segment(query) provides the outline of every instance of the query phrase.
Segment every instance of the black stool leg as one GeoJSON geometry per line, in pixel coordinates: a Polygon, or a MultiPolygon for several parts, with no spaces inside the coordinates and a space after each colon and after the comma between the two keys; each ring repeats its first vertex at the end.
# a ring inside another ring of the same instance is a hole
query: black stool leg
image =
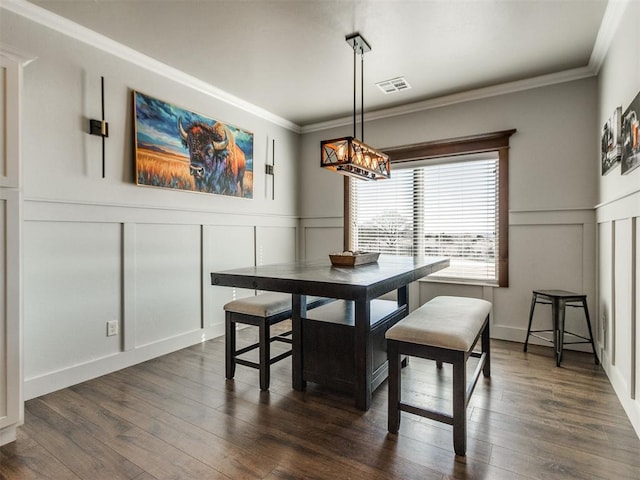
{"type": "Polygon", "coordinates": [[[483,353],[486,353],[485,362],[483,369],[483,373],[484,377],[490,377],[491,371],[491,366],[490,357],[491,359],[490,350],[490,329],[489,324],[491,319],[487,317],[487,321],[481,337],[481,348],[483,353]]]}
{"type": "Polygon", "coordinates": [[[589,337],[593,351],[595,364],[597,365],[599,364],[599,360],[596,351],[593,338],[591,325],[586,298],[582,300],[582,303],[588,327],[589,337]]]}
{"type": "Polygon", "coordinates": [[[553,303],[558,305],[556,306],[557,324],[557,343],[556,347],[557,355],[557,366],[560,366],[563,356],[564,333],[565,329],[565,322],[566,302],[563,300],[558,300],[553,303]]]}
{"type": "Polygon", "coordinates": [[[270,381],[270,334],[268,322],[265,320],[259,324],[259,378],[261,390],[265,391],[269,389],[270,381]]]}
{"type": "Polygon", "coordinates": [[[466,364],[464,352],[457,352],[456,357],[453,363],[453,434],[454,450],[457,455],[464,456],[466,453],[467,423],[466,418],[466,364]]]}
{"type": "MultiPolygon", "coordinates": [[[[562,352],[562,345],[560,342],[560,308],[559,303],[557,298],[551,298],[551,320],[553,323],[553,347],[556,358],[556,366],[559,367],[560,365],[560,352],[562,352]]],[[[561,312],[564,316],[564,307],[561,312]]]]}
{"type": "Polygon", "coordinates": [[[534,311],[537,299],[537,295],[534,293],[532,297],[532,300],[530,309],[530,313],[528,323],[527,333],[524,345],[523,351],[527,353],[528,344],[528,340],[530,333],[534,311]]]}
{"type": "Polygon", "coordinates": [[[401,399],[401,357],[399,352],[398,345],[395,341],[387,340],[387,353],[389,370],[388,371],[388,431],[394,434],[398,432],[400,423],[400,413],[399,406],[401,399]]]}
{"type": "Polygon", "coordinates": [[[236,323],[232,319],[232,313],[227,311],[225,314],[225,361],[226,379],[233,379],[235,372],[236,363],[235,362],[236,340],[236,323]]]}

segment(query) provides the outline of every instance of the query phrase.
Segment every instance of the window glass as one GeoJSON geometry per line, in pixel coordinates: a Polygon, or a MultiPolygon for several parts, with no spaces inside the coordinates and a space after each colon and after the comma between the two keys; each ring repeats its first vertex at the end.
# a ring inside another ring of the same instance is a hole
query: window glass
{"type": "Polygon", "coordinates": [[[374,182],[351,180],[351,245],[357,250],[373,251],[395,255],[411,255],[444,256],[450,258],[450,267],[431,275],[434,277],[459,281],[478,281],[490,284],[498,284],[499,236],[498,208],[499,202],[498,175],[499,159],[496,151],[490,154],[447,157],[425,161],[408,162],[392,170],[392,179],[374,182]]]}

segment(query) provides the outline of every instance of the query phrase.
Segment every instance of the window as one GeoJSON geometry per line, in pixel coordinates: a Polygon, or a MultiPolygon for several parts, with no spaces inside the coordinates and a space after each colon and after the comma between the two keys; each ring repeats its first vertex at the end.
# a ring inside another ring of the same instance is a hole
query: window
{"type": "Polygon", "coordinates": [[[345,230],[351,248],[395,255],[414,255],[445,256],[450,258],[450,267],[431,275],[432,278],[461,282],[474,282],[502,286],[508,286],[508,235],[507,216],[508,210],[507,167],[508,140],[514,130],[439,142],[434,142],[387,150],[393,162],[392,179],[375,182],[365,182],[351,179],[347,187],[348,197],[345,230]]]}

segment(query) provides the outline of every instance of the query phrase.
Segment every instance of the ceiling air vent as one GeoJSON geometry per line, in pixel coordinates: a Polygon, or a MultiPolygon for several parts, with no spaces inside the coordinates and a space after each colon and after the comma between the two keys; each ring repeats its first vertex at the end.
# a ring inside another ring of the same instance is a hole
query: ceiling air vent
{"type": "Polygon", "coordinates": [[[401,77],[396,78],[376,83],[376,86],[385,94],[389,94],[398,92],[412,88],[408,83],[405,78],[401,77]]]}

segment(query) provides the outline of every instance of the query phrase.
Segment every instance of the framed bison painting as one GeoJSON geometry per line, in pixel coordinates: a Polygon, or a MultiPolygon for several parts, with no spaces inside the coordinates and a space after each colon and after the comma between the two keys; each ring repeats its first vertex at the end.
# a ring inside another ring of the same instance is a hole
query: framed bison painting
{"type": "Polygon", "coordinates": [[[253,134],[237,127],[218,121],[134,91],[136,181],[138,185],[151,186],[249,198],[253,198],[253,134]]]}

